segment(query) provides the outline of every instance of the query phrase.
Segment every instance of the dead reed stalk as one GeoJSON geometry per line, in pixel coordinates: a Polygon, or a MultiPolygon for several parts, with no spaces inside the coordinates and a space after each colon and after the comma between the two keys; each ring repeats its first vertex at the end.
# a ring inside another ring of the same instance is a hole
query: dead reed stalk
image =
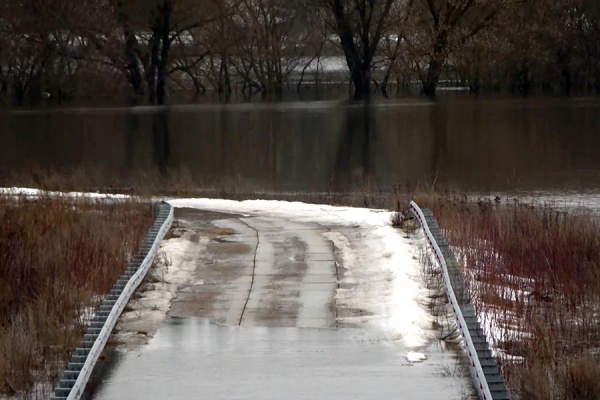
{"type": "Polygon", "coordinates": [[[53,384],[73,349],[81,338],[91,310],[99,303],[125,268],[129,255],[136,252],[140,242],[152,222],[149,205],[135,199],[112,204],[90,200],[43,197],[35,200],[0,196],[0,328],[0,394],[18,393],[35,398],[31,391],[40,390],[40,383],[53,384]]]}
{"type": "Polygon", "coordinates": [[[472,200],[461,194],[417,193],[416,200],[419,205],[432,209],[457,257],[462,262],[465,281],[475,304],[498,352],[501,368],[510,391],[515,398],[573,399],[600,398],[600,368],[595,367],[600,360],[600,222],[596,216],[577,210],[559,210],[547,204],[523,204],[517,200],[487,199],[472,200]]]}

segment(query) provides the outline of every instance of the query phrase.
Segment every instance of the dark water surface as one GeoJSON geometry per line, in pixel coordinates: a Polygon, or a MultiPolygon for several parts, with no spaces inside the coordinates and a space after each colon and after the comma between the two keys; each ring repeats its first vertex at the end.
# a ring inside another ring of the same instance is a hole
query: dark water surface
{"type": "Polygon", "coordinates": [[[212,185],[228,179],[252,183],[255,188],[267,190],[352,190],[368,184],[384,187],[396,184],[436,182],[436,187],[480,192],[555,191],[596,192],[600,185],[600,99],[496,99],[478,100],[471,98],[432,102],[424,100],[377,101],[368,106],[338,102],[293,102],[273,104],[197,105],[175,106],[165,109],[148,107],[130,108],[97,108],[1,112],[0,119],[2,142],[0,149],[0,167],[4,171],[25,169],[32,165],[61,169],[92,168],[110,170],[124,178],[135,169],[175,176],[185,173],[193,185],[212,185]]]}

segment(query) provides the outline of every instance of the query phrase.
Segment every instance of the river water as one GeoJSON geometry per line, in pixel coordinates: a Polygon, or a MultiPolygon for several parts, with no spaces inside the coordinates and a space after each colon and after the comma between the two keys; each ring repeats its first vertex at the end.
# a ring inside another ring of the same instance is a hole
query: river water
{"type": "Polygon", "coordinates": [[[185,176],[190,186],[211,186],[227,181],[242,182],[256,190],[299,191],[354,190],[367,186],[388,187],[397,184],[435,184],[437,188],[475,192],[514,192],[596,193],[600,184],[600,98],[478,99],[466,97],[433,102],[421,99],[377,100],[368,106],[338,101],[216,105],[180,105],[164,109],[148,107],[126,108],[81,108],[0,112],[0,126],[3,144],[0,148],[0,169],[5,172],[27,170],[35,166],[69,169],[83,168],[110,172],[124,181],[136,171],[175,177],[185,176]]]}

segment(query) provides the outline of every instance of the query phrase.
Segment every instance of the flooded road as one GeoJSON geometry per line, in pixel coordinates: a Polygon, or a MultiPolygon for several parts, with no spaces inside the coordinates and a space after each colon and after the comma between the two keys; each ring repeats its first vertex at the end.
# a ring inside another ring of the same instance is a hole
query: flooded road
{"type": "Polygon", "coordinates": [[[123,354],[116,368],[101,387],[94,399],[101,400],[132,398],[147,399],[274,399],[391,399],[395,398],[418,399],[466,399],[469,392],[468,381],[454,352],[437,349],[432,345],[427,351],[429,358],[426,362],[415,364],[407,362],[402,346],[387,342],[370,342],[361,340],[353,329],[314,329],[267,327],[240,328],[219,326],[205,319],[189,318],[174,318],[166,321],[149,344],[136,352],[123,354]]]}
{"type": "Polygon", "coordinates": [[[188,208],[184,199],[176,210],[176,225],[162,244],[163,262],[153,273],[161,278],[132,302],[118,325],[116,339],[122,341],[116,365],[105,378],[95,395],[95,399],[135,398],[220,399],[388,399],[400,395],[412,399],[470,399],[473,393],[460,349],[450,349],[438,341],[433,317],[428,314],[419,285],[416,238],[404,238],[387,224],[388,215],[363,209],[361,218],[353,209],[307,205],[303,207],[288,202],[281,207],[296,207],[289,210],[277,210],[278,202],[216,203],[215,209],[238,208],[237,212],[227,213],[188,208]],[[160,318],[160,303],[168,287],[175,288],[168,313],[160,318]],[[354,223],[344,223],[343,213],[354,223]]]}

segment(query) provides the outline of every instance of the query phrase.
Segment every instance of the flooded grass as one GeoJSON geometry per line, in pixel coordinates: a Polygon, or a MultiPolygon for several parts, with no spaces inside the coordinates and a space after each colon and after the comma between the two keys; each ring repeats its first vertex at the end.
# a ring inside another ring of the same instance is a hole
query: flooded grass
{"type": "Polygon", "coordinates": [[[600,223],[596,217],[584,211],[559,211],[550,204],[530,203],[525,204],[513,199],[473,200],[462,195],[427,193],[416,194],[417,203],[432,210],[455,252],[464,267],[464,277],[476,308],[484,318],[483,322],[498,353],[501,370],[514,398],[581,399],[600,398],[600,269],[600,223]]]}
{"type": "Polygon", "coordinates": [[[152,223],[152,215],[149,204],[133,199],[116,203],[68,198],[43,197],[33,200],[22,197],[0,197],[0,325],[0,395],[15,395],[26,398],[40,398],[48,395],[47,390],[56,382],[73,349],[81,339],[92,312],[125,269],[129,254],[136,252],[141,240],[152,223]]]}
{"type": "Polygon", "coordinates": [[[17,170],[0,171],[0,187],[20,187],[35,188],[48,191],[73,191],[124,194],[146,196],[221,198],[235,200],[245,200],[254,199],[300,201],[312,203],[374,208],[396,209],[399,204],[408,203],[412,191],[400,186],[383,187],[367,182],[354,185],[352,189],[332,187],[324,191],[286,191],[265,189],[263,185],[240,178],[228,177],[209,182],[205,182],[185,169],[179,169],[162,174],[142,169],[130,169],[125,172],[103,168],[76,168],[59,170],[31,164],[29,168],[17,170]]]}

